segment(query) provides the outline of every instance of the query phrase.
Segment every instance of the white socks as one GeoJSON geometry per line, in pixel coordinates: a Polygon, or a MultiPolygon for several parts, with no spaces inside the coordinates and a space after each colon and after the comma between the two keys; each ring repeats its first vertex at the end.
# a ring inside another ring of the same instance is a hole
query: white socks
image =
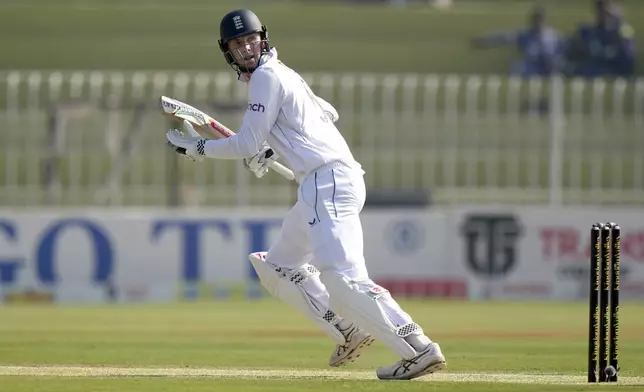
{"type": "Polygon", "coordinates": [[[421,352],[425,350],[432,341],[425,335],[420,333],[418,334],[411,334],[405,338],[406,342],[412,346],[417,352],[421,352]]]}

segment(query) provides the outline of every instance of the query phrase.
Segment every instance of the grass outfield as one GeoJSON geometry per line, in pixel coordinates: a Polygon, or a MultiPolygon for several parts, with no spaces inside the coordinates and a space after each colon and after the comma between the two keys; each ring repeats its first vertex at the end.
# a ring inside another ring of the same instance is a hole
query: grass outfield
{"type": "MultiPolygon", "coordinates": [[[[583,303],[404,301],[403,306],[443,348],[448,360],[448,371],[411,382],[383,382],[375,379],[374,368],[392,363],[398,358],[378,341],[359,361],[339,370],[332,370],[326,365],[333,343],[302,316],[274,300],[251,302],[233,300],[228,302],[163,305],[144,305],[91,307],[81,306],[7,306],[0,308],[0,390],[13,392],[34,391],[255,391],[391,390],[402,391],[606,391],[615,389],[615,385],[586,385],[585,378],[587,343],[587,305],[583,303]]],[[[644,303],[624,303],[621,308],[620,353],[620,389],[641,390],[644,382],[644,303]]]]}

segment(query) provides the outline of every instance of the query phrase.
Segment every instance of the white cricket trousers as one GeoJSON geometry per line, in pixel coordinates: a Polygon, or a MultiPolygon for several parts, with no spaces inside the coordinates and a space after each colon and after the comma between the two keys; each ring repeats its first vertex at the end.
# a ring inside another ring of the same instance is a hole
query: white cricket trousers
{"type": "Polygon", "coordinates": [[[362,168],[352,167],[340,162],[335,162],[326,165],[310,174],[299,184],[297,201],[285,217],[282,223],[281,232],[276,242],[268,251],[266,261],[278,266],[293,269],[300,267],[307,262],[311,264],[321,271],[330,270],[340,273],[350,279],[359,281],[369,279],[363,253],[363,233],[359,215],[365,203],[366,192],[362,168]]]}

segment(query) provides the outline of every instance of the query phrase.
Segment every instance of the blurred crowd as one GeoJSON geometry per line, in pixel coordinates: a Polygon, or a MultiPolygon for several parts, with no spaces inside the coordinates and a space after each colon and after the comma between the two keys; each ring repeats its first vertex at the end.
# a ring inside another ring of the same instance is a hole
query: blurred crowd
{"type": "Polygon", "coordinates": [[[594,21],[580,23],[568,37],[547,24],[546,8],[537,7],[532,10],[528,18],[528,26],[517,31],[492,34],[473,38],[472,45],[477,48],[483,48],[501,45],[516,45],[522,55],[520,59],[511,63],[510,74],[525,77],[547,76],[556,73],[574,77],[592,78],[597,77],[628,77],[635,72],[635,57],[634,30],[627,22],[618,4],[613,0],[592,0],[594,21]]]}

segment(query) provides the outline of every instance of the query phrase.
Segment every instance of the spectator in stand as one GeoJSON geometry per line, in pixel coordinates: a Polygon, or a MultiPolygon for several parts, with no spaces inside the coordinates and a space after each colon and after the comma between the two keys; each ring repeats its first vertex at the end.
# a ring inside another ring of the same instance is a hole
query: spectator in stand
{"type": "Polygon", "coordinates": [[[595,19],[594,23],[585,23],[581,24],[571,38],[566,51],[566,56],[569,62],[567,72],[572,75],[589,78],[608,76],[626,77],[632,75],[635,69],[635,59],[634,30],[629,24],[625,22],[620,10],[612,0],[593,0],[595,19]]]}
{"type": "Polygon", "coordinates": [[[472,40],[472,45],[477,48],[511,44],[516,46],[524,57],[511,64],[510,74],[520,76],[525,78],[547,76],[562,70],[563,66],[563,57],[564,41],[560,34],[553,28],[546,24],[546,10],[541,7],[536,7],[530,12],[528,20],[528,27],[520,30],[493,34],[477,37],[472,40]]]}

